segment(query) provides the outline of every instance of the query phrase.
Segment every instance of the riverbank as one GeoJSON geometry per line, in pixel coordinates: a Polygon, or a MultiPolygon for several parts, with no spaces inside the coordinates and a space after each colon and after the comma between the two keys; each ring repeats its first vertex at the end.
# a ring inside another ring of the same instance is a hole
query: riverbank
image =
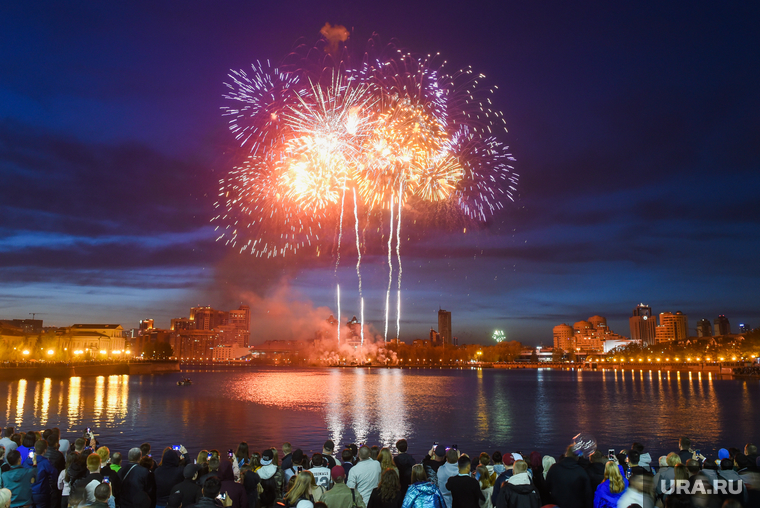
{"type": "Polygon", "coordinates": [[[168,373],[181,371],[179,361],[141,361],[119,362],[87,362],[22,364],[11,366],[0,366],[0,380],[7,381],[22,379],[89,377],[120,375],[139,375],[168,373]]]}

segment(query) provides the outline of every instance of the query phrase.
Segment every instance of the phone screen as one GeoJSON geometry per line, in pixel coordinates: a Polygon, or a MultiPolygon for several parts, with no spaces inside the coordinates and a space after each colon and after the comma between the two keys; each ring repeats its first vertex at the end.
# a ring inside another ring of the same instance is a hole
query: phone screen
{"type": "Polygon", "coordinates": [[[608,452],[608,458],[610,459],[614,459],[615,457],[615,450],[613,449],[609,449],[608,452]]]}
{"type": "Polygon", "coordinates": [[[110,483],[110,478],[108,476],[104,476],[103,481],[103,483],[107,483],[106,484],[110,483]]]}
{"type": "Polygon", "coordinates": [[[31,459],[35,457],[34,456],[35,452],[33,450],[29,452],[28,457],[29,458],[31,459]]]}
{"type": "Polygon", "coordinates": [[[88,434],[91,433],[91,429],[92,428],[88,427],[87,426],[86,431],[88,434]]]}

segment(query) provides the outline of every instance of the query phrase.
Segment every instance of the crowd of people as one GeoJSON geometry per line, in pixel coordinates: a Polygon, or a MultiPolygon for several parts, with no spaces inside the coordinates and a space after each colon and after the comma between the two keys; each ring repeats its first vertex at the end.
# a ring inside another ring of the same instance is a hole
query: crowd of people
{"type": "Polygon", "coordinates": [[[338,451],[331,440],[326,441],[321,452],[310,456],[286,443],[281,446],[255,451],[244,441],[224,455],[215,449],[190,453],[183,445],[167,447],[154,460],[149,442],[128,450],[126,455],[99,444],[91,430],[71,441],[62,437],[58,428],[18,433],[8,426],[0,440],[0,508],[450,508],[536,508],[550,506],[570,508],[760,508],[760,462],[755,445],[720,450],[716,459],[692,450],[690,440],[682,437],[675,451],[654,460],[641,443],[633,443],[629,450],[604,454],[594,445],[572,443],[561,456],[496,451],[470,455],[454,448],[435,444],[419,462],[408,453],[408,442],[402,438],[395,445],[395,455],[390,448],[352,444],[338,451]]]}

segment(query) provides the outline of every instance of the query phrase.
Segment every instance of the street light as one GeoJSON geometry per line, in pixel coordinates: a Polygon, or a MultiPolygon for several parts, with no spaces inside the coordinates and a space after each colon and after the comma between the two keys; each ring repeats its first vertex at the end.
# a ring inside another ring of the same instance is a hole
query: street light
{"type": "Polygon", "coordinates": [[[47,351],[47,353],[50,357],[51,356],[54,354],[54,350],[51,349],[47,351]]]}

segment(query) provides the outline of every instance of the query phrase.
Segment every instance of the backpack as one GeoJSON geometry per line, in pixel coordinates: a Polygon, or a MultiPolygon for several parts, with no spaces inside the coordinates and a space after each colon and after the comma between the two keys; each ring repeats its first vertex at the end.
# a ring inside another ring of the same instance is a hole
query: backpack
{"type": "Polygon", "coordinates": [[[262,486],[262,490],[260,494],[259,499],[260,506],[265,507],[265,508],[273,505],[277,498],[277,483],[274,475],[271,477],[266,479],[262,479],[260,485],[262,486]]]}

